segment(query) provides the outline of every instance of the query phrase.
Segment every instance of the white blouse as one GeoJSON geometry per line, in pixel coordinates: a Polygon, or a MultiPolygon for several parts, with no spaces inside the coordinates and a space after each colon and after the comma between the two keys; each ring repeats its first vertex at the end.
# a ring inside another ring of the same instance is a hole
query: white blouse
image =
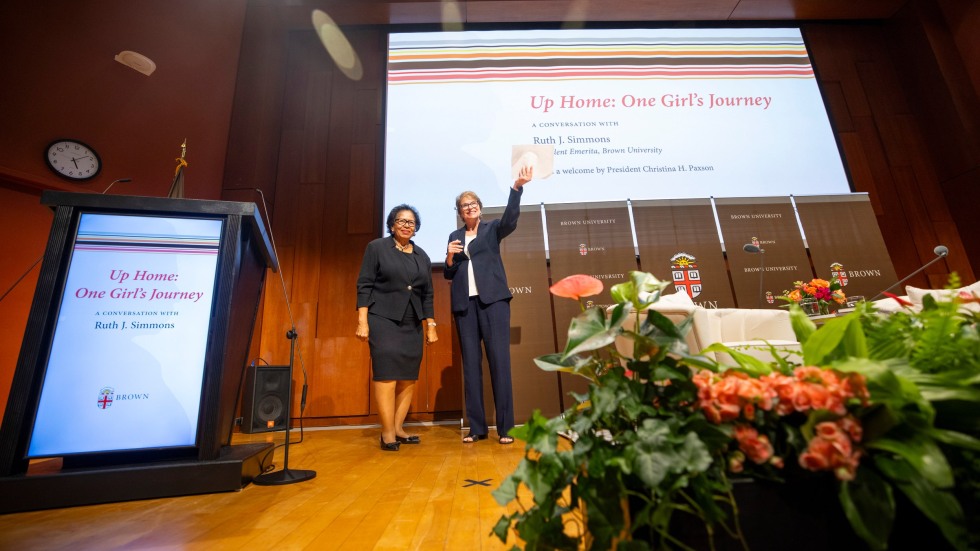
{"type": "MultiPolygon", "coordinates": [[[[472,259],[471,257],[468,266],[469,297],[478,296],[478,291],[474,274],[474,268],[472,259]]],[[[476,235],[466,235],[465,237],[464,252],[468,258],[470,257],[468,250],[470,244],[476,237],[476,235]]]]}

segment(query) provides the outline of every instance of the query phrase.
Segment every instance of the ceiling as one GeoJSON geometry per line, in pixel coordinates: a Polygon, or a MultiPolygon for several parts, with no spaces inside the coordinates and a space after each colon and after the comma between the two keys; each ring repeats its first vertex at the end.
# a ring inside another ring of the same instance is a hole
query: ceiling
{"type": "Polygon", "coordinates": [[[373,24],[430,24],[443,22],[460,24],[551,22],[709,21],[853,20],[890,18],[910,0],[442,0],[249,0],[248,6],[275,8],[281,15],[290,19],[296,17],[307,23],[311,9],[324,10],[340,25],[373,24]]]}

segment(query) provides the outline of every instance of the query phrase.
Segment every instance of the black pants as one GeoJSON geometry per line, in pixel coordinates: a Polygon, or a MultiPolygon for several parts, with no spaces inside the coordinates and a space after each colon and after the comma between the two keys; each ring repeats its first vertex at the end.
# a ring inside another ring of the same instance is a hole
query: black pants
{"type": "Polygon", "coordinates": [[[481,340],[486,349],[496,414],[496,423],[498,434],[503,437],[514,425],[514,414],[510,356],[510,312],[509,301],[499,301],[488,305],[481,303],[477,297],[471,297],[466,311],[455,315],[462,356],[466,413],[472,434],[487,434],[488,430],[484,412],[481,340]]]}

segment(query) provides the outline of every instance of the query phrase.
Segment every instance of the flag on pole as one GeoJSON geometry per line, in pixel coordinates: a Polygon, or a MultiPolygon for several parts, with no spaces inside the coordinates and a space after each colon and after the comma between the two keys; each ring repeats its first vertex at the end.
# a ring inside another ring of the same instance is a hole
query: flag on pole
{"type": "Polygon", "coordinates": [[[181,146],[181,156],[176,159],[177,163],[175,174],[168,196],[168,198],[184,198],[184,177],[183,173],[184,169],[188,164],[185,159],[186,153],[186,137],[181,146]]]}

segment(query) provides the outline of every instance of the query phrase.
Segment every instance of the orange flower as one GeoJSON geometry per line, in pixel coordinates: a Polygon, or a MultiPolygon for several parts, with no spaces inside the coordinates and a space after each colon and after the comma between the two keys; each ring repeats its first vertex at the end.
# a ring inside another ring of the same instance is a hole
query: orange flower
{"type": "Polygon", "coordinates": [[[861,429],[858,421],[849,416],[839,419],[835,422],[824,422],[817,424],[815,437],[808,444],[808,449],[799,456],[799,464],[804,468],[812,471],[831,470],[839,480],[845,481],[854,480],[862,451],[854,449],[852,441],[855,434],[860,438],[861,429]]]}
{"type": "Polygon", "coordinates": [[[763,464],[770,460],[773,455],[773,448],[767,436],[765,435],[759,435],[755,428],[745,425],[739,424],[735,426],[735,437],[738,442],[739,448],[750,459],[757,464],[763,464]]]}
{"type": "Polygon", "coordinates": [[[578,274],[566,277],[561,280],[550,287],[550,292],[556,296],[578,300],[578,298],[597,295],[603,291],[603,285],[601,281],[593,277],[585,275],[578,274]]]}
{"type": "Polygon", "coordinates": [[[744,373],[732,371],[717,376],[710,371],[702,370],[691,378],[699,390],[699,406],[710,422],[717,423],[727,422],[738,418],[740,414],[746,419],[750,420],[754,419],[757,408],[767,411],[773,408],[773,399],[777,396],[767,381],[750,377],[744,373]]]}
{"type": "Polygon", "coordinates": [[[865,403],[869,399],[864,377],[859,374],[840,374],[835,371],[812,366],[804,366],[796,369],[793,377],[776,374],[766,376],[779,400],[775,410],[780,415],[787,415],[795,411],[804,412],[811,410],[827,410],[839,415],[846,415],[846,401],[855,397],[865,403]]]}

